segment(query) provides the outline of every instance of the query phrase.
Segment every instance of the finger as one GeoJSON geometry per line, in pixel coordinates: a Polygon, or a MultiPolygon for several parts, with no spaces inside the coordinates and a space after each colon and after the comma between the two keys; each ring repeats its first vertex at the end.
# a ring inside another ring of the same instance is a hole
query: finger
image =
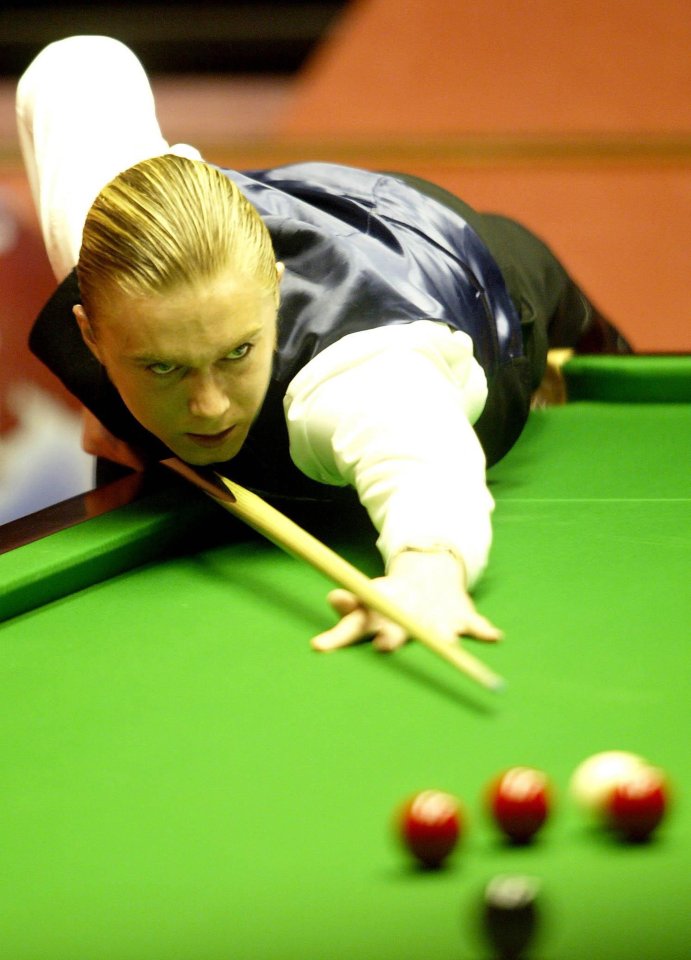
{"type": "Polygon", "coordinates": [[[373,645],[379,652],[392,652],[398,649],[404,645],[408,638],[407,632],[400,626],[389,621],[384,621],[380,626],[373,641],[373,645]]]}
{"type": "Polygon", "coordinates": [[[468,617],[463,627],[458,633],[486,642],[497,642],[503,639],[503,632],[494,625],[485,617],[475,612],[468,617]]]}
{"type": "Polygon", "coordinates": [[[332,628],[312,638],[311,644],[314,649],[320,651],[328,651],[348,646],[353,644],[367,636],[369,632],[368,628],[369,616],[367,611],[362,608],[357,608],[345,616],[332,628]]]}
{"type": "Polygon", "coordinates": [[[337,614],[342,617],[352,612],[356,609],[361,606],[359,599],[352,593],[343,589],[334,589],[328,595],[327,600],[337,614]]]}

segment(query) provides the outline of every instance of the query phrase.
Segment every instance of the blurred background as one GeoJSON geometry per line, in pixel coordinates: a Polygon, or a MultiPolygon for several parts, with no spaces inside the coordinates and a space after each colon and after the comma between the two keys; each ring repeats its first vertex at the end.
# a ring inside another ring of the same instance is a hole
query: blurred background
{"type": "Polygon", "coordinates": [[[438,182],[478,208],[513,215],[540,234],[562,258],[602,311],[617,323],[640,353],[689,352],[691,273],[691,13],[685,0],[478,0],[330,0],[251,2],[88,3],[5,2],[0,11],[0,524],[92,487],[93,466],[81,451],[79,407],[29,353],[26,343],[30,324],[54,288],[19,154],[13,114],[17,77],[46,43],[76,33],[104,33],[125,41],[138,54],[152,78],[162,129],[169,141],[194,143],[210,161],[239,169],[303,160],[322,160],[414,173],[438,182]]]}

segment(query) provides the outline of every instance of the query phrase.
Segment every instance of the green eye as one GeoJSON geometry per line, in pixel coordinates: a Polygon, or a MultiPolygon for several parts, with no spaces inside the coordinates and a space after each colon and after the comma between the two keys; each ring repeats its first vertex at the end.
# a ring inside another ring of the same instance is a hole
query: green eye
{"type": "Polygon", "coordinates": [[[159,362],[150,365],[148,368],[153,374],[160,376],[166,376],[178,369],[173,363],[159,362]]]}
{"type": "Polygon", "coordinates": [[[230,360],[238,360],[244,358],[250,351],[253,345],[249,343],[244,343],[233,350],[223,359],[230,360]]]}

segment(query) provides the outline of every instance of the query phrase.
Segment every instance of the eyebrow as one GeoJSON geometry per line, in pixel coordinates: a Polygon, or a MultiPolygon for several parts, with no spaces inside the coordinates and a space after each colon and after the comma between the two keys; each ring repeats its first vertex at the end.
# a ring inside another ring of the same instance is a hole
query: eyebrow
{"type": "MultiPolygon", "coordinates": [[[[136,354],[134,355],[125,355],[124,359],[129,362],[139,366],[145,366],[157,363],[169,363],[176,366],[190,366],[188,362],[169,356],[146,354],[136,354]]],[[[256,327],[234,340],[231,346],[223,348],[218,354],[217,359],[222,359],[234,350],[251,340],[263,331],[262,325],[256,327]]]]}

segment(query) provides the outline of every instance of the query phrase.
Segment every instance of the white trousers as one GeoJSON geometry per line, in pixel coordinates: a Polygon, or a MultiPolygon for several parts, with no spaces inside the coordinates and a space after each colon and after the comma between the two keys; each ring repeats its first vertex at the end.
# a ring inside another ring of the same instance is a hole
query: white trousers
{"type": "Polygon", "coordinates": [[[19,80],[16,103],[19,141],[50,264],[58,281],[62,280],[77,264],[86,214],[101,189],[120,172],[144,159],[170,152],[200,160],[198,151],[182,143],[171,148],[161,133],[155,111],[154,99],[147,75],[137,57],[120,41],[100,36],[75,36],[50,44],[37,56],[19,80]]]}

